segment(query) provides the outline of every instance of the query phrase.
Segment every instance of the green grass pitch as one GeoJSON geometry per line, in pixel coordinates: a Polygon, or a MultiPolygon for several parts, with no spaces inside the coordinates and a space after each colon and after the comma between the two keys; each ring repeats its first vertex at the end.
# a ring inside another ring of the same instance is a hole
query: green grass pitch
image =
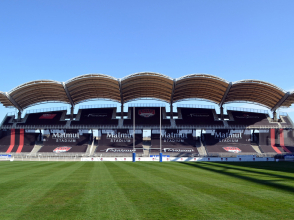
{"type": "Polygon", "coordinates": [[[0,162],[0,219],[294,219],[294,163],[287,162],[223,163],[202,162],[190,163],[166,162],[162,163],[154,162],[16,162],[0,162]]]}

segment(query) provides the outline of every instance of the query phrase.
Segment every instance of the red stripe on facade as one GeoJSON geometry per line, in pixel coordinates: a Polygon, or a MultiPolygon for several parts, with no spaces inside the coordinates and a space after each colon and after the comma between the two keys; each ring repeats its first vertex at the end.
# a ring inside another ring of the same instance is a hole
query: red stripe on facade
{"type": "Polygon", "coordinates": [[[289,153],[292,153],[290,150],[285,147],[284,140],[283,129],[280,129],[280,145],[284,150],[285,151],[289,153]]]}
{"type": "Polygon", "coordinates": [[[6,152],[6,153],[10,153],[12,150],[15,144],[15,129],[11,129],[11,132],[10,137],[11,137],[10,141],[10,145],[7,151],[6,152]]]}
{"type": "Polygon", "coordinates": [[[16,153],[20,153],[22,151],[24,144],[24,129],[20,129],[20,135],[19,146],[16,152],[16,153]]]}
{"type": "Polygon", "coordinates": [[[271,145],[274,150],[278,153],[281,154],[282,153],[275,145],[275,129],[270,129],[271,131],[271,145]]]}

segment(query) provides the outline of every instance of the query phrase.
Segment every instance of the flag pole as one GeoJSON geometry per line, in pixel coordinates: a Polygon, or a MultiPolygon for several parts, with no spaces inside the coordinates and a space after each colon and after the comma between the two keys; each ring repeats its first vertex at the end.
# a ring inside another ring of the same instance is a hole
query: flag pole
{"type": "Polygon", "coordinates": [[[159,162],[162,162],[162,138],[161,135],[162,137],[161,126],[161,106],[160,108],[160,151],[159,158],[159,162]]]}
{"type": "Polygon", "coordinates": [[[132,153],[133,158],[133,162],[135,162],[136,161],[135,157],[136,159],[135,146],[135,107],[133,107],[133,155],[132,153]]]}

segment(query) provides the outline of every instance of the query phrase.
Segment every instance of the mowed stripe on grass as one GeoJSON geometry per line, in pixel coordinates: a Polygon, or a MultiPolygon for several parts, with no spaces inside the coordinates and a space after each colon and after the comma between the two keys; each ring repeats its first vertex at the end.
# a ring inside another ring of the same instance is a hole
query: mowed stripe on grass
{"type": "Polygon", "coordinates": [[[274,163],[270,162],[242,163],[184,163],[168,162],[162,163],[146,162],[9,162],[0,162],[0,210],[2,219],[196,219],[207,219],[211,218],[222,219],[293,219],[294,213],[294,163],[274,163]]]}

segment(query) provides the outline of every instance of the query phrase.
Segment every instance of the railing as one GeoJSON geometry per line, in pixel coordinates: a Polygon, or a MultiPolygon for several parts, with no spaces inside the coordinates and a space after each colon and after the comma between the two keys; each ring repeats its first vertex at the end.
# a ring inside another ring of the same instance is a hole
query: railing
{"type": "Polygon", "coordinates": [[[65,107],[55,107],[49,108],[37,109],[27,110],[25,113],[25,114],[34,113],[51,112],[56,111],[63,111],[68,109],[68,108],[64,106],[65,107]]]}
{"type": "Polygon", "coordinates": [[[215,109],[215,106],[211,105],[202,105],[188,104],[178,104],[177,107],[184,108],[194,108],[209,109],[215,109]]]}
{"type": "Polygon", "coordinates": [[[279,112],[279,115],[282,116],[288,116],[287,112],[279,112]]]}
{"type": "Polygon", "coordinates": [[[81,105],[80,104],[79,109],[86,109],[101,108],[117,108],[117,105],[115,104],[100,104],[98,105],[81,105]]]}
{"type": "Polygon", "coordinates": [[[255,109],[248,108],[232,107],[228,106],[227,108],[226,106],[226,110],[238,111],[249,112],[261,113],[265,114],[269,114],[268,111],[269,110],[255,109]]]}
{"type": "Polygon", "coordinates": [[[14,114],[14,116],[18,114],[15,112],[9,112],[5,115],[9,116],[13,116],[14,114]]]}
{"type": "Polygon", "coordinates": [[[293,128],[294,125],[292,120],[288,115],[286,116],[290,122],[293,128]]]}
{"type": "MultiPolygon", "coordinates": [[[[19,125],[17,124],[16,126],[10,125],[3,125],[2,124],[1,129],[9,129],[13,128],[18,129],[102,129],[106,128],[121,129],[125,128],[128,129],[132,129],[134,125],[125,125],[121,126],[115,125],[72,125],[68,126],[64,125],[19,125]]],[[[288,125],[263,125],[257,126],[253,125],[249,126],[241,125],[221,126],[217,125],[179,125],[175,126],[167,125],[163,125],[160,127],[164,128],[181,129],[266,129],[277,128],[275,129],[282,128],[290,128],[294,129],[294,126],[288,125]]],[[[136,125],[136,128],[158,128],[161,126],[157,125],[151,125],[145,124],[147,125],[136,125]]]]}
{"type": "Polygon", "coordinates": [[[129,106],[127,107],[166,107],[166,106],[165,104],[157,103],[132,103],[127,105],[129,106]]]}

